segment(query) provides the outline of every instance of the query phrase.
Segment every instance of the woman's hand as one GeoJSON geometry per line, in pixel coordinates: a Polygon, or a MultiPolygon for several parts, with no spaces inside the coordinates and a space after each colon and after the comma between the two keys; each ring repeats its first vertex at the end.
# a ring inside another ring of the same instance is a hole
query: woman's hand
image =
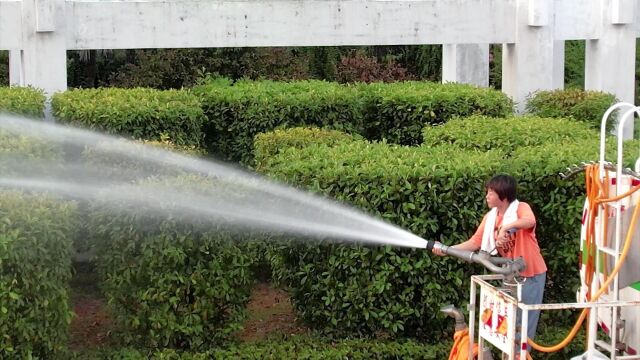
{"type": "Polygon", "coordinates": [[[511,245],[515,231],[508,231],[511,229],[505,228],[504,227],[499,229],[498,234],[496,238],[496,247],[500,248],[505,251],[508,251],[511,247],[511,245]]]}
{"type": "Polygon", "coordinates": [[[432,253],[439,256],[444,256],[447,255],[443,252],[442,252],[441,248],[437,247],[433,247],[432,249],[432,253]]]}

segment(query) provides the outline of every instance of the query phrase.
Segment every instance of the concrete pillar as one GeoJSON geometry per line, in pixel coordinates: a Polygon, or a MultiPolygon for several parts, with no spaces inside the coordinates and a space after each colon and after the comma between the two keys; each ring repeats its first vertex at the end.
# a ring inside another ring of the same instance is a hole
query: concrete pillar
{"type": "MultiPolygon", "coordinates": [[[[602,14],[599,26],[600,29],[597,40],[586,40],[585,68],[585,89],[602,91],[614,94],[619,101],[634,102],[635,57],[636,45],[634,23],[636,5],[634,0],[594,0],[594,6],[598,6],[602,14]]],[[[633,137],[633,122],[629,122],[624,130],[625,138],[633,137]]]]}
{"type": "Polygon", "coordinates": [[[527,97],[532,93],[539,90],[554,89],[554,8],[552,0],[516,0],[516,16],[515,43],[503,45],[503,51],[502,90],[516,102],[518,112],[524,112],[527,97]]]}
{"type": "Polygon", "coordinates": [[[22,70],[19,82],[24,85],[30,85],[44,90],[49,96],[58,91],[66,90],[67,84],[66,57],[65,16],[65,0],[23,0],[22,9],[22,29],[23,49],[21,55],[22,70]]]}
{"type": "Polygon", "coordinates": [[[9,84],[12,86],[24,86],[23,81],[24,77],[23,73],[22,58],[22,54],[20,50],[9,50],[9,84]]]}
{"type": "Polygon", "coordinates": [[[483,87],[488,87],[489,83],[489,44],[443,44],[442,65],[442,82],[453,82],[471,84],[483,87]]]}
{"type": "Polygon", "coordinates": [[[565,42],[562,40],[554,41],[553,56],[553,64],[552,87],[555,89],[564,89],[565,55],[565,42]]]}

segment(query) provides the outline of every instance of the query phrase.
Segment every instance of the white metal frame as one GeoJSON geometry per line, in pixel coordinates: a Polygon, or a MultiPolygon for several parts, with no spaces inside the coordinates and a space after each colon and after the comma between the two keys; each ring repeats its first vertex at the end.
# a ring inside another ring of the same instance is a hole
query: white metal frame
{"type": "MultiPolygon", "coordinates": [[[[510,295],[503,292],[497,287],[493,286],[489,281],[495,281],[502,280],[503,275],[475,275],[471,277],[470,301],[469,306],[469,360],[473,360],[473,348],[476,342],[475,333],[476,313],[476,302],[478,293],[477,288],[479,287],[498,296],[503,300],[514,303],[522,312],[521,329],[521,334],[527,334],[528,316],[528,312],[532,310],[541,310],[580,309],[588,308],[593,309],[606,307],[615,308],[632,306],[636,306],[640,307],[640,301],[613,301],[589,303],[555,303],[549,304],[527,305],[520,302],[515,298],[510,295]]],[[[485,341],[478,335],[477,344],[479,345],[478,360],[482,360],[482,351],[485,341]]],[[[623,356],[611,357],[611,359],[622,360],[640,359],[640,355],[634,355],[632,356],[623,356]]],[[[526,346],[520,346],[520,359],[525,359],[528,351],[526,346]]],[[[516,360],[515,352],[508,354],[507,360],[516,360]]],[[[522,285],[518,285],[518,294],[522,285]]],[[[515,338],[513,338],[514,344],[515,350],[515,338]]],[[[596,313],[594,310],[590,313],[596,313]]]]}

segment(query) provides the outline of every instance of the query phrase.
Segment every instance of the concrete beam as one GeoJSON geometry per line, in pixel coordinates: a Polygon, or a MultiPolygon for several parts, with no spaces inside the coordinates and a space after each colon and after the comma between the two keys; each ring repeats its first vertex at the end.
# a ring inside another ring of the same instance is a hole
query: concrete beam
{"type": "Polygon", "coordinates": [[[513,38],[515,0],[401,0],[383,1],[349,0],[299,1],[265,0],[238,1],[67,1],[67,49],[175,48],[198,47],[293,46],[358,45],[372,45],[493,43],[512,42],[513,38]]]}

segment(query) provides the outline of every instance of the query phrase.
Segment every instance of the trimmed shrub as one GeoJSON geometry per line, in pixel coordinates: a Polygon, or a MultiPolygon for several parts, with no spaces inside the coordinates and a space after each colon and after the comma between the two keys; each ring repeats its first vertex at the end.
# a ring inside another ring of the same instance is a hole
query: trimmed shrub
{"type": "Polygon", "coordinates": [[[421,143],[421,131],[425,125],[445,122],[454,116],[466,116],[476,114],[491,116],[505,116],[512,113],[513,103],[507,96],[498,91],[457,84],[440,84],[417,82],[363,84],[348,86],[318,81],[304,81],[288,83],[241,81],[232,86],[214,84],[200,86],[193,90],[200,95],[209,123],[206,128],[208,149],[213,153],[224,159],[250,164],[253,160],[253,139],[256,134],[281,127],[310,126],[329,127],[335,129],[364,135],[368,139],[385,139],[393,143],[413,145],[421,143]]]}
{"type": "Polygon", "coordinates": [[[567,141],[572,141],[577,139],[598,138],[599,134],[587,125],[566,119],[561,119],[530,117],[520,117],[494,118],[482,116],[475,116],[466,118],[456,118],[440,126],[426,126],[423,131],[424,146],[438,146],[444,144],[452,144],[461,149],[478,150],[501,149],[508,155],[519,148],[547,144],[561,144],[567,141]]]}
{"type": "MultiPolygon", "coordinates": [[[[104,279],[103,288],[117,323],[122,327],[121,336],[126,343],[140,345],[152,348],[164,347],[199,350],[220,344],[239,328],[253,280],[251,269],[252,262],[243,244],[237,244],[232,236],[220,231],[210,224],[189,219],[189,215],[171,209],[141,208],[134,203],[124,203],[106,208],[97,205],[90,210],[90,228],[98,245],[97,268],[104,279]]],[[[171,187],[205,186],[196,179],[179,178],[164,180],[149,180],[145,183],[160,194],[169,191],[171,187]]]]}
{"type": "MultiPolygon", "coordinates": [[[[440,240],[450,244],[465,240],[475,229],[485,211],[483,202],[485,179],[499,169],[501,154],[494,152],[468,152],[456,157],[452,147],[429,148],[410,148],[358,141],[333,147],[317,145],[300,149],[288,148],[268,162],[264,170],[269,175],[354,205],[379,218],[383,218],[424,238],[440,240]]],[[[335,335],[355,334],[369,336],[382,333],[391,336],[417,336],[437,340],[449,327],[438,310],[443,304],[456,303],[467,296],[469,267],[452,258],[433,257],[424,250],[340,245],[295,244],[281,253],[278,262],[285,270],[276,271],[290,287],[292,302],[302,318],[313,327],[335,335]]]]}
{"type": "Polygon", "coordinates": [[[77,89],[55,94],[52,99],[53,114],[62,122],[77,126],[103,131],[110,134],[116,134],[144,140],[158,141],[169,140],[179,146],[200,146],[203,141],[202,127],[204,119],[203,113],[198,98],[187,91],[170,90],[162,91],[141,88],[131,89],[105,88],[101,89],[77,89]]]}
{"type": "Polygon", "coordinates": [[[26,87],[0,87],[0,112],[6,112],[38,118],[42,118],[44,115],[45,102],[46,98],[42,90],[26,87]]]}
{"type": "Polygon", "coordinates": [[[71,277],[71,240],[73,236],[75,206],[70,203],[57,201],[51,198],[34,196],[12,191],[0,191],[0,334],[0,358],[51,358],[62,354],[67,346],[68,328],[72,315],[69,302],[68,283],[71,277]]]}
{"type": "Polygon", "coordinates": [[[200,95],[208,122],[205,130],[207,135],[206,140],[209,151],[221,158],[248,164],[253,163],[253,140],[256,134],[282,127],[292,127],[304,125],[312,125],[350,131],[361,132],[363,127],[363,119],[360,110],[358,93],[349,88],[333,83],[318,81],[303,81],[287,83],[266,81],[239,81],[232,87],[210,84],[194,88],[194,92],[200,95]]]}
{"type": "MultiPolygon", "coordinates": [[[[538,219],[537,235],[550,269],[546,301],[569,301],[574,297],[578,276],[577,272],[578,242],[584,193],[584,181],[582,176],[562,181],[557,174],[572,164],[597,159],[599,138],[595,134],[590,138],[546,143],[540,138],[537,146],[518,146],[520,141],[500,145],[497,149],[482,153],[448,144],[435,147],[409,148],[357,141],[333,146],[311,145],[301,149],[287,148],[269,160],[261,170],[273,177],[351,204],[425,238],[453,244],[466,240],[473,234],[486,211],[484,182],[494,174],[504,172],[512,174],[519,180],[520,200],[530,203],[538,219]]],[[[457,260],[433,257],[420,250],[373,248],[339,245],[309,245],[295,244],[282,251],[274,263],[282,268],[276,272],[290,286],[293,303],[303,319],[313,326],[329,333],[369,335],[382,333],[431,337],[446,328],[436,311],[442,304],[459,303],[468,296],[466,283],[473,268],[457,260]]],[[[629,154],[638,149],[638,141],[627,147],[629,154]]],[[[548,139],[563,139],[559,134],[548,139]]],[[[490,132],[479,131],[490,136],[490,132]]]]}
{"type": "Polygon", "coordinates": [[[164,138],[159,141],[137,141],[133,143],[123,139],[110,140],[95,144],[95,146],[85,148],[82,153],[85,169],[95,169],[96,174],[100,174],[105,178],[115,180],[119,182],[137,180],[153,176],[174,176],[182,174],[181,170],[175,167],[168,166],[164,163],[160,164],[147,160],[146,157],[154,157],[161,156],[164,162],[184,155],[191,156],[201,156],[205,154],[201,148],[194,146],[179,146],[164,138]],[[124,156],[121,152],[123,145],[132,146],[131,156],[124,156]],[[158,154],[157,149],[171,152],[168,154],[158,154]]]}
{"type": "Polygon", "coordinates": [[[331,341],[304,336],[296,336],[286,340],[275,339],[256,343],[241,344],[224,349],[217,349],[199,353],[178,352],[173,350],[165,350],[146,353],[131,349],[123,349],[116,353],[100,354],[96,359],[108,358],[113,359],[141,360],[146,359],[164,360],[255,359],[310,359],[323,360],[328,359],[341,360],[346,359],[363,360],[367,359],[382,360],[396,360],[405,359],[428,360],[445,359],[448,355],[450,343],[430,345],[409,340],[392,342],[386,341],[372,341],[355,339],[351,340],[335,340],[331,341]]]}
{"type": "Polygon", "coordinates": [[[365,137],[370,140],[376,140],[385,139],[392,143],[407,145],[419,145],[422,141],[421,131],[426,125],[433,125],[443,123],[457,116],[485,115],[495,117],[504,117],[513,113],[513,102],[503,93],[494,89],[478,88],[470,85],[450,83],[442,84],[423,82],[404,82],[400,83],[360,85],[359,89],[364,99],[364,108],[365,123],[367,127],[365,137]]]}
{"type": "MultiPolygon", "coordinates": [[[[542,117],[565,118],[571,118],[586,123],[591,127],[600,131],[602,117],[607,109],[617,101],[614,95],[597,91],[587,91],[579,89],[568,89],[566,90],[541,91],[535,93],[527,100],[526,111],[533,115],[542,117]]],[[[607,125],[610,131],[613,127],[613,122],[609,121],[607,125]]]]}
{"type": "Polygon", "coordinates": [[[312,144],[321,144],[329,146],[349,142],[354,140],[354,136],[339,131],[315,128],[301,128],[282,129],[256,135],[254,142],[255,161],[258,169],[262,163],[278,154],[284,149],[292,147],[295,148],[302,148],[312,144]]]}

